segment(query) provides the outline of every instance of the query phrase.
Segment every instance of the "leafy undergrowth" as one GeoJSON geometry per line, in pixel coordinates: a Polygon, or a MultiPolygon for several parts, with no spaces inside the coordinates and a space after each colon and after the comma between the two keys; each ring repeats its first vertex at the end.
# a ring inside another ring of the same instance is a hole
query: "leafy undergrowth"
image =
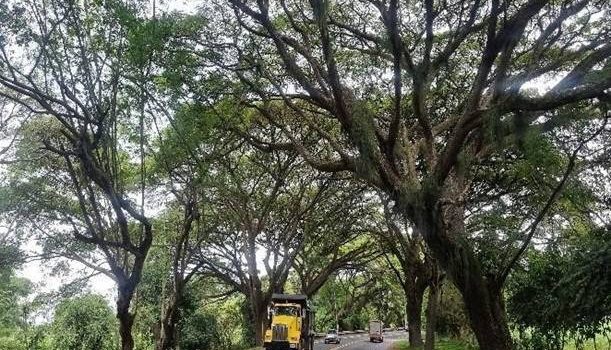
{"type": "MultiPolygon", "coordinates": [[[[600,335],[597,339],[597,344],[595,347],[592,341],[588,341],[581,347],[576,346],[572,341],[565,345],[564,350],[590,350],[611,349],[611,341],[600,335]]],[[[436,350],[475,350],[476,348],[461,341],[455,340],[442,339],[438,341],[435,347],[436,350]]],[[[414,350],[408,346],[410,345],[407,340],[401,340],[393,343],[392,350],[414,350]]]]}
{"type": "Polygon", "coordinates": [[[564,350],[592,350],[611,349],[611,337],[607,338],[602,335],[598,335],[596,339],[596,346],[592,340],[587,341],[581,347],[576,345],[575,342],[569,342],[565,345],[564,350]]]}

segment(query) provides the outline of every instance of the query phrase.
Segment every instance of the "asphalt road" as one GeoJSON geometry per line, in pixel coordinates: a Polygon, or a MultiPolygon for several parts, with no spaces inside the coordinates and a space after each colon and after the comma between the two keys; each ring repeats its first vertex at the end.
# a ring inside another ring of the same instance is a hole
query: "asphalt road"
{"type": "Polygon", "coordinates": [[[324,344],[322,340],[315,341],[314,349],[317,350],[390,350],[393,342],[398,340],[407,339],[407,332],[403,331],[394,331],[392,332],[386,332],[384,336],[384,342],[380,343],[373,343],[369,341],[369,337],[367,333],[363,334],[354,334],[341,336],[341,344],[324,344]]]}

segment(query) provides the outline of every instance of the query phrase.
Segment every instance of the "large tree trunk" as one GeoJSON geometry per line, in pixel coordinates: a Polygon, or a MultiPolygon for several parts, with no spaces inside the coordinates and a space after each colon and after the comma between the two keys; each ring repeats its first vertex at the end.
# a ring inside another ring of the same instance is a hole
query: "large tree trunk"
{"type": "Polygon", "coordinates": [[[512,348],[512,340],[507,322],[503,298],[501,290],[493,286],[486,286],[486,281],[480,281],[484,283],[482,285],[477,282],[473,283],[464,291],[461,290],[471,325],[482,350],[503,350],[512,348]]]}
{"type": "Polygon", "coordinates": [[[423,297],[425,289],[419,286],[406,286],[405,290],[406,298],[406,309],[408,324],[408,335],[410,347],[417,348],[423,345],[421,320],[423,297]]]}
{"type": "Polygon", "coordinates": [[[422,233],[425,241],[436,259],[452,280],[462,295],[471,327],[474,332],[481,350],[507,350],[512,349],[512,342],[506,318],[501,288],[484,276],[480,263],[468,245],[464,241],[464,208],[457,206],[448,206],[442,209],[438,201],[434,198],[428,198],[420,210],[413,212],[415,224],[422,233]]]}
{"type": "Polygon", "coordinates": [[[265,331],[267,324],[267,304],[262,302],[258,302],[251,305],[252,326],[253,326],[255,334],[255,345],[259,347],[263,345],[264,341],[265,331]]]}
{"type": "Polygon", "coordinates": [[[255,328],[256,344],[258,346],[262,346],[264,342],[265,331],[267,320],[267,316],[264,311],[260,313],[260,314],[256,316],[255,320],[256,320],[255,328]]]}
{"type": "Polygon", "coordinates": [[[133,350],[134,346],[134,342],[132,334],[132,328],[134,319],[134,315],[130,313],[129,308],[133,292],[126,291],[122,291],[122,288],[119,288],[119,293],[117,303],[117,317],[119,321],[119,333],[121,341],[121,350],[133,350]]]}
{"type": "Polygon", "coordinates": [[[437,316],[439,307],[440,299],[440,286],[433,283],[429,288],[426,321],[427,319],[426,330],[426,336],[424,350],[433,350],[435,345],[435,337],[437,316]]]}
{"type": "Polygon", "coordinates": [[[453,252],[443,249],[446,258],[442,265],[448,272],[454,283],[461,293],[470,322],[471,327],[475,334],[481,350],[507,350],[512,348],[512,344],[509,329],[507,323],[501,290],[490,284],[483,275],[477,260],[463,246],[455,245],[450,248],[453,252]]]}

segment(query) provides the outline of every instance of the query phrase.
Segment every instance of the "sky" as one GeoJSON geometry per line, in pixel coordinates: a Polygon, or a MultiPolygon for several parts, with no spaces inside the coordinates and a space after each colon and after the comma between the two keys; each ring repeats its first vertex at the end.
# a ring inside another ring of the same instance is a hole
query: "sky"
{"type": "Polygon", "coordinates": [[[195,12],[196,8],[200,5],[204,3],[204,0],[170,0],[172,1],[164,0],[158,2],[158,8],[162,11],[166,12],[177,11],[186,13],[190,13],[195,12]]]}

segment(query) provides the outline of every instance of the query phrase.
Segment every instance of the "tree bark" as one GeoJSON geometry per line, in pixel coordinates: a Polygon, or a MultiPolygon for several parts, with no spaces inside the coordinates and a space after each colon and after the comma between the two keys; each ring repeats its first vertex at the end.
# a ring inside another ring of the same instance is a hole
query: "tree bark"
{"type": "Polygon", "coordinates": [[[412,212],[414,221],[418,228],[423,234],[425,241],[436,259],[452,280],[462,295],[471,327],[474,332],[481,350],[512,350],[512,342],[505,314],[505,310],[501,287],[496,284],[495,280],[485,277],[479,261],[472,252],[471,248],[463,241],[464,233],[464,208],[457,206],[441,209],[438,200],[429,197],[427,203],[420,208],[424,209],[412,212]]]}
{"type": "Polygon", "coordinates": [[[427,235],[427,239],[432,250],[440,263],[446,270],[461,293],[463,298],[472,329],[476,336],[481,350],[508,350],[512,348],[511,338],[505,315],[505,310],[501,290],[483,276],[479,263],[467,248],[453,242],[451,243],[440,244],[441,240],[449,240],[447,236],[435,233],[427,235]]]}
{"type": "Polygon", "coordinates": [[[180,303],[180,294],[173,294],[169,299],[162,312],[160,323],[159,337],[156,343],[156,350],[168,350],[175,349],[177,344],[177,327],[180,317],[178,308],[180,303]]]}
{"type": "Polygon", "coordinates": [[[255,335],[255,346],[260,347],[264,344],[265,329],[267,321],[267,304],[262,302],[258,302],[251,305],[251,309],[252,319],[255,335]]]}
{"type": "Polygon", "coordinates": [[[485,350],[501,350],[512,349],[512,341],[506,317],[504,301],[501,290],[493,286],[483,286],[477,283],[473,283],[469,288],[474,292],[461,292],[465,301],[465,304],[472,328],[480,345],[480,349],[485,350]]]}
{"type": "Polygon", "coordinates": [[[255,323],[256,330],[255,328],[256,344],[258,346],[262,346],[264,342],[265,331],[266,325],[267,315],[266,317],[265,312],[261,312],[260,314],[256,316],[256,325],[255,323]]]}
{"type": "Polygon", "coordinates": [[[133,295],[133,291],[122,291],[123,288],[119,287],[119,294],[117,302],[117,317],[119,321],[119,333],[121,341],[121,350],[133,350],[134,346],[134,342],[132,334],[132,328],[134,319],[134,315],[130,313],[129,308],[131,300],[133,295]]]}
{"type": "Polygon", "coordinates": [[[435,337],[437,316],[439,307],[440,299],[440,285],[432,284],[429,287],[427,311],[426,320],[427,320],[426,329],[426,336],[424,350],[433,350],[435,346],[435,337]]]}
{"type": "Polygon", "coordinates": [[[408,336],[410,347],[415,348],[421,347],[423,345],[422,332],[422,324],[421,320],[423,297],[425,289],[418,286],[411,286],[406,288],[405,287],[406,301],[407,301],[406,308],[408,323],[408,336]]]}

